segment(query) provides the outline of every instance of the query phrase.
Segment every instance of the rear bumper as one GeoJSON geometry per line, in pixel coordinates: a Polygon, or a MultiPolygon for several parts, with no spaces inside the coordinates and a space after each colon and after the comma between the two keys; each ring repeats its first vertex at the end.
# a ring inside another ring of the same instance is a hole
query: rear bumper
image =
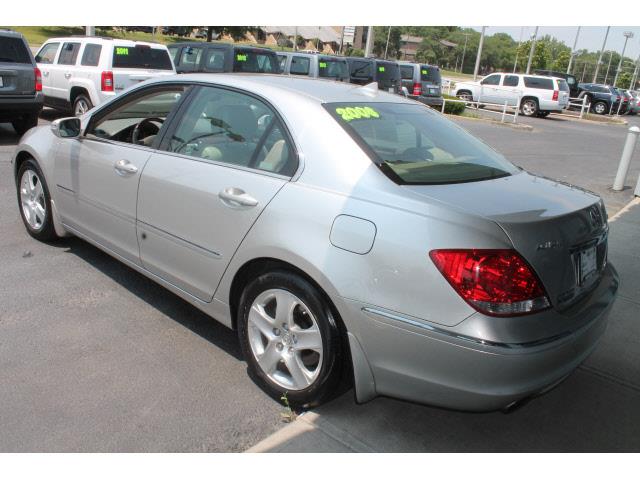
{"type": "Polygon", "coordinates": [[[377,308],[349,301],[356,324],[354,330],[369,364],[375,385],[375,393],[443,407],[471,411],[490,411],[504,408],[512,403],[540,393],[561,381],[588,357],[605,331],[610,310],[618,288],[618,277],[611,266],[610,272],[597,292],[597,298],[592,298],[579,314],[585,320],[579,329],[545,340],[520,344],[502,344],[461,336],[446,328],[377,308]]]}
{"type": "Polygon", "coordinates": [[[39,114],[43,107],[44,98],[43,94],[40,92],[32,96],[16,96],[15,98],[10,96],[0,97],[0,121],[9,121],[28,114],[39,114]]]}

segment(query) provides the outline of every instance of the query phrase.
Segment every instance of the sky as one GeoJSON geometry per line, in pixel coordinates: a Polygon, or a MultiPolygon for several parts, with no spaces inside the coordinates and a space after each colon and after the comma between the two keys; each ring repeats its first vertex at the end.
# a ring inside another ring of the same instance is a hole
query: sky
{"type": "MultiPolygon", "coordinates": [[[[612,26],[609,33],[605,50],[614,50],[620,53],[623,47],[625,39],[622,32],[629,31],[634,32],[634,37],[629,39],[625,52],[625,56],[636,59],[640,53],[640,26],[631,27],[619,26],[612,26]]],[[[606,26],[600,27],[588,26],[590,27],[582,27],[578,38],[577,49],[586,49],[590,51],[600,51],[606,31],[606,26]]],[[[569,26],[565,27],[557,26],[549,27],[541,26],[538,30],[538,38],[548,34],[562,41],[572,49],[577,30],[577,26],[569,26]]],[[[508,34],[518,42],[520,38],[522,28],[522,40],[525,41],[534,33],[535,27],[518,27],[520,26],[506,27],[487,27],[485,31],[485,35],[491,35],[499,32],[503,32],[508,34]]],[[[472,26],[474,29],[480,31],[481,27],[472,26]]]]}

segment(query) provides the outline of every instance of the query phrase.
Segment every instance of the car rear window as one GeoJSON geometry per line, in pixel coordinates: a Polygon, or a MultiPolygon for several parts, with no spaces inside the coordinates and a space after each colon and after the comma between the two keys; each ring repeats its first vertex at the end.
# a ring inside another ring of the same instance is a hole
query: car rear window
{"type": "Polygon", "coordinates": [[[371,79],[373,76],[373,62],[369,61],[361,60],[356,60],[351,63],[350,70],[350,75],[355,78],[364,79],[371,79]]]}
{"type": "Polygon", "coordinates": [[[236,49],[234,57],[234,63],[233,72],[259,73],[279,73],[279,63],[275,53],[258,51],[249,49],[236,49]]]}
{"type": "Polygon", "coordinates": [[[397,80],[399,77],[399,68],[397,64],[378,62],[376,62],[376,66],[377,76],[378,81],[384,84],[390,84],[393,80],[397,80]]]}
{"type": "Polygon", "coordinates": [[[9,63],[28,64],[32,63],[31,57],[24,42],[21,38],[7,37],[0,37],[0,62],[9,63]]]}
{"type": "Polygon", "coordinates": [[[144,45],[137,45],[135,46],[113,46],[113,68],[143,69],[162,70],[174,70],[167,49],[154,48],[144,45]]]}
{"type": "Polygon", "coordinates": [[[321,57],[318,60],[319,77],[326,78],[348,78],[349,74],[347,62],[345,60],[333,58],[321,57]]]}
{"type": "Polygon", "coordinates": [[[310,71],[310,58],[306,57],[298,56],[293,56],[291,61],[291,65],[289,71],[290,74],[295,75],[308,75],[310,71]]]}
{"type": "Polygon", "coordinates": [[[570,91],[567,81],[563,79],[558,79],[559,90],[561,91],[568,92],[570,91]]]}
{"type": "Polygon", "coordinates": [[[441,84],[441,76],[439,68],[436,68],[432,66],[426,65],[421,65],[421,80],[424,82],[428,82],[439,85],[441,84]]]}
{"type": "Polygon", "coordinates": [[[554,90],[553,80],[550,78],[530,77],[524,76],[524,83],[527,88],[541,89],[554,90]]]}
{"type": "Polygon", "coordinates": [[[434,185],[488,180],[514,174],[520,171],[502,156],[455,124],[423,105],[392,103],[357,102],[353,103],[330,103],[323,105],[333,117],[354,139],[373,161],[390,179],[399,184],[434,185]]]}
{"type": "Polygon", "coordinates": [[[401,65],[400,68],[401,74],[401,78],[404,80],[413,80],[414,67],[411,65],[401,65]]]}

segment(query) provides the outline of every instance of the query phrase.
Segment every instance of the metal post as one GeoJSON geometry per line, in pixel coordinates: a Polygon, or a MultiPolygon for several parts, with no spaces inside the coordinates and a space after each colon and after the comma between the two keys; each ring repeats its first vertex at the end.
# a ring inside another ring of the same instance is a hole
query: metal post
{"type": "Polygon", "coordinates": [[[393,27],[389,26],[388,34],[385,49],[384,58],[386,61],[387,57],[388,49],[390,38],[391,28],[393,27]]]}
{"type": "Polygon", "coordinates": [[[294,51],[297,51],[298,32],[298,28],[299,27],[295,26],[294,35],[294,51]]]}
{"type": "Polygon", "coordinates": [[[517,120],[518,116],[522,97],[519,94],[518,98],[518,102],[515,108],[514,118],[513,123],[517,123],[517,120]]]}
{"type": "Polygon", "coordinates": [[[578,39],[580,32],[581,28],[582,27],[578,26],[576,36],[574,42],[573,48],[571,53],[569,62],[566,73],[570,74],[573,59],[575,55],[578,39]]]}
{"type": "Polygon", "coordinates": [[[612,59],[613,51],[611,51],[609,60],[605,76],[603,83],[605,84],[607,83],[608,75],[609,72],[612,59]]]}
{"type": "Polygon", "coordinates": [[[623,33],[624,37],[625,35],[625,40],[621,55],[616,73],[613,84],[614,88],[615,87],[617,83],[618,77],[620,73],[622,67],[623,61],[628,39],[633,37],[634,36],[633,32],[628,31],[623,33]]]}
{"type": "Polygon", "coordinates": [[[583,100],[581,108],[580,117],[578,118],[582,119],[583,118],[585,106],[586,106],[587,97],[586,94],[583,98],[583,100]]]}
{"type": "Polygon", "coordinates": [[[373,47],[374,37],[373,26],[369,26],[368,28],[365,49],[365,57],[370,57],[372,52],[373,47]]]}
{"type": "Polygon", "coordinates": [[[640,196],[640,176],[639,176],[634,192],[634,196],[640,196]]]}
{"type": "Polygon", "coordinates": [[[602,55],[603,55],[607,40],[608,35],[611,27],[607,27],[607,28],[603,43],[596,66],[596,68],[593,79],[592,83],[596,83],[597,75],[598,75],[599,67],[602,61],[602,55]]]}
{"type": "Polygon", "coordinates": [[[534,53],[538,30],[539,26],[536,26],[535,29],[531,42],[531,46],[526,70],[526,74],[530,74],[530,70],[532,62],[533,55],[534,53]]]}
{"type": "Polygon", "coordinates": [[[93,26],[85,26],[85,35],[88,36],[95,36],[95,27],[93,26]]]}
{"type": "Polygon", "coordinates": [[[504,105],[501,119],[501,123],[504,123],[506,112],[508,102],[506,101],[505,100],[504,105]]]}
{"type": "Polygon", "coordinates": [[[477,79],[480,62],[482,49],[483,45],[485,31],[486,27],[484,25],[482,28],[478,49],[475,66],[474,69],[474,81],[478,80],[477,79]]]}
{"type": "Polygon", "coordinates": [[[622,155],[614,182],[613,187],[613,191],[621,191],[623,188],[629,168],[631,158],[633,154],[638,136],[640,133],[640,127],[634,126],[629,128],[622,155]]]}
{"type": "Polygon", "coordinates": [[[619,114],[621,107],[621,106],[623,103],[623,98],[624,97],[620,96],[620,99],[618,108],[616,113],[616,117],[617,116],[621,115],[619,114]]]}
{"type": "Polygon", "coordinates": [[[441,113],[444,114],[445,108],[446,99],[444,98],[443,97],[443,102],[441,108],[441,113]]]}
{"type": "Polygon", "coordinates": [[[463,34],[465,37],[465,41],[463,49],[462,60],[460,66],[460,73],[463,73],[464,61],[466,52],[467,42],[469,35],[472,35],[469,33],[465,33],[463,34]]]}

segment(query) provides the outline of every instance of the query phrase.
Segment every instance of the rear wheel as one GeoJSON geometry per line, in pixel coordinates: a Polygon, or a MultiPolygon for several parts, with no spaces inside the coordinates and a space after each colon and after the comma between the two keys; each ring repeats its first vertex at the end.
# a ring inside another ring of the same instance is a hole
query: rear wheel
{"type": "Polygon", "coordinates": [[[541,118],[545,118],[551,113],[548,111],[539,111],[537,115],[541,118]]]}
{"type": "Polygon", "coordinates": [[[84,94],[80,94],[75,98],[73,107],[75,116],[80,116],[90,110],[93,106],[91,100],[84,94]]]}
{"type": "Polygon", "coordinates": [[[58,238],[54,230],[50,194],[44,177],[36,161],[30,158],[20,165],[16,179],[17,185],[17,193],[19,210],[25,227],[30,235],[40,241],[50,241],[58,238]]]}
{"type": "Polygon", "coordinates": [[[276,271],[261,275],[245,288],[240,299],[238,313],[238,332],[241,345],[252,378],[271,396],[278,399],[286,392],[289,405],[306,408],[318,405],[329,399],[337,392],[343,373],[345,347],[339,328],[330,307],[321,292],[301,276],[285,271],[276,271]]]}
{"type": "Polygon", "coordinates": [[[469,101],[473,101],[473,98],[471,92],[467,91],[462,91],[457,94],[457,96],[462,100],[469,101]]]}
{"type": "Polygon", "coordinates": [[[522,114],[527,117],[531,117],[537,115],[538,111],[538,103],[536,99],[531,98],[527,98],[522,101],[521,108],[522,114]]]}
{"type": "Polygon", "coordinates": [[[12,121],[12,125],[17,134],[21,136],[27,131],[31,128],[35,127],[38,123],[38,114],[29,114],[17,120],[12,121]]]}
{"type": "Polygon", "coordinates": [[[608,107],[606,103],[602,101],[597,101],[593,106],[593,110],[596,114],[603,115],[607,112],[608,107]]]}

